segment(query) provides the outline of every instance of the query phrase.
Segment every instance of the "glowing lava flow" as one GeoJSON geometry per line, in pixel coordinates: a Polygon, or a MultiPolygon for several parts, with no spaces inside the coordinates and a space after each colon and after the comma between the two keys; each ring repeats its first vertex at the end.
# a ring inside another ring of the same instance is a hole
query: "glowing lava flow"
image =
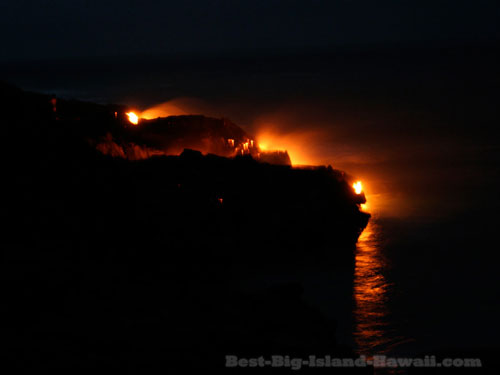
{"type": "Polygon", "coordinates": [[[362,186],[361,181],[357,181],[357,182],[353,184],[353,188],[354,188],[356,194],[361,194],[362,190],[362,186]]]}
{"type": "Polygon", "coordinates": [[[137,125],[139,121],[139,117],[133,112],[129,112],[125,114],[128,116],[128,119],[132,124],[137,125]]]}

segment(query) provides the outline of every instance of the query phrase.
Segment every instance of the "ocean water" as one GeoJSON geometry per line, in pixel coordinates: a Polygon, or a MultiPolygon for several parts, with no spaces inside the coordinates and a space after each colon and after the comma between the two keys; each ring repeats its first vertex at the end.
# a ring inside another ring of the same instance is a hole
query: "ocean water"
{"type": "MultiPolygon", "coordinates": [[[[330,164],[355,176],[363,182],[368,201],[365,210],[374,215],[357,243],[352,309],[352,341],[361,354],[417,355],[424,352],[498,348],[500,305],[496,256],[499,200],[498,195],[500,145],[495,131],[499,123],[497,108],[500,79],[495,51],[488,48],[442,50],[353,50],[308,55],[207,59],[142,59],[94,61],[68,61],[4,64],[1,78],[27,89],[54,94],[60,97],[125,104],[140,112],[161,104],[165,114],[198,113],[231,119],[270,147],[288,149],[294,164],[330,164]]],[[[316,304],[328,314],[328,295],[332,287],[315,283],[316,304]]]]}
{"type": "Polygon", "coordinates": [[[375,217],[360,238],[357,247],[354,295],[355,341],[361,352],[367,355],[384,354],[415,356],[420,354],[447,351],[466,352],[472,350],[484,350],[498,347],[498,317],[500,312],[497,265],[490,257],[495,248],[495,239],[490,237],[495,230],[493,225],[484,223],[480,215],[475,218],[460,218],[447,222],[411,222],[407,220],[385,220],[375,217]]]}

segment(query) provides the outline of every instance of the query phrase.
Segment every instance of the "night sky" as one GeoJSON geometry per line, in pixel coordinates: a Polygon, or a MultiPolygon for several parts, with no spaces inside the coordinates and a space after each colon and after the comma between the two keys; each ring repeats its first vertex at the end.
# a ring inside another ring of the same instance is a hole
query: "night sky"
{"type": "Polygon", "coordinates": [[[0,3],[0,34],[2,38],[0,61],[13,60],[136,55],[166,56],[188,54],[210,54],[267,49],[302,49],[350,44],[411,43],[461,43],[498,41],[500,34],[498,29],[499,11],[495,0],[455,1],[422,0],[418,1],[357,0],[325,1],[270,0],[260,1],[196,0],[178,1],[118,0],[104,1],[80,0],[7,0],[0,3]]]}

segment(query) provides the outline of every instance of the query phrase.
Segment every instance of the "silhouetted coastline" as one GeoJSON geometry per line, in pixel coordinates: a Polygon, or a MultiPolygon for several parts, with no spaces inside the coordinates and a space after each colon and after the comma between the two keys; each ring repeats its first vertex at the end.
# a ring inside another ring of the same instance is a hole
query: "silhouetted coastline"
{"type": "MultiPolygon", "coordinates": [[[[9,355],[11,364],[27,368],[112,368],[131,372],[141,369],[172,369],[185,373],[224,368],[224,355],[237,354],[243,356],[281,354],[302,356],[328,354],[354,358],[355,353],[335,341],[336,325],[302,299],[300,281],[250,290],[243,287],[247,276],[305,264],[342,269],[352,273],[354,244],[370,217],[358,208],[364,200],[355,194],[344,173],[328,167],[299,169],[256,161],[250,154],[228,158],[185,149],[180,156],[154,156],[135,160],[103,154],[94,146],[107,137],[120,142],[130,136],[121,117],[127,108],[61,100],[1,85],[1,105],[9,139],[19,141],[6,144],[3,151],[16,159],[6,169],[9,193],[5,214],[9,219],[8,236],[4,239],[9,327],[9,355]]],[[[350,301],[339,299],[339,304],[349,305],[350,301]]]]}

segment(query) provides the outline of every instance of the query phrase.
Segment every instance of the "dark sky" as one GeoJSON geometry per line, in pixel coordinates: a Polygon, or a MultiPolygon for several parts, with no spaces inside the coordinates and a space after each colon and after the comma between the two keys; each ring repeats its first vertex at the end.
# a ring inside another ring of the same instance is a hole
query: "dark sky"
{"type": "Polygon", "coordinates": [[[122,0],[3,0],[0,5],[1,60],[31,59],[87,56],[162,55],[219,53],[225,51],[281,48],[290,49],[322,47],[340,44],[362,44],[404,42],[461,42],[498,40],[500,33],[498,29],[499,9],[497,0],[452,1],[428,0],[413,1],[359,0],[324,1],[270,0],[180,0],[174,1],[122,0]]]}

